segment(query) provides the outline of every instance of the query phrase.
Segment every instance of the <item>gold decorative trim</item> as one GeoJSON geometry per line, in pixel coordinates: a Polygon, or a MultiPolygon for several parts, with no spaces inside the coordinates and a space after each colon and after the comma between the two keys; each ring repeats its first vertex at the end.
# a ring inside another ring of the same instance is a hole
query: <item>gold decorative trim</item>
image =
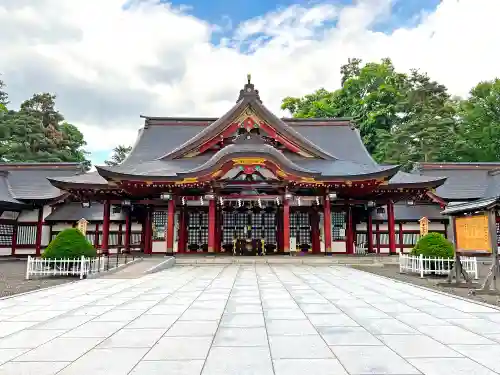
{"type": "Polygon", "coordinates": [[[196,177],[187,177],[189,178],[185,178],[181,181],[175,181],[176,186],[177,185],[186,184],[190,184],[198,182],[198,178],[196,177]]]}
{"type": "Polygon", "coordinates": [[[234,158],[236,159],[232,159],[232,160],[235,164],[236,165],[260,165],[265,163],[266,159],[264,158],[234,158]]]}
{"type": "Polygon", "coordinates": [[[248,105],[242,112],[233,122],[234,123],[235,122],[241,125],[241,124],[246,118],[250,117],[254,119],[256,123],[258,123],[263,120],[258,116],[256,114],[248,105]]]}
{"type": "Polygon", "coordinates": [[[281,170],[277,170],[276,173],[277,176],[282,177],[287,177],[287,173],[285,173],[285,172],[281,170]]]}

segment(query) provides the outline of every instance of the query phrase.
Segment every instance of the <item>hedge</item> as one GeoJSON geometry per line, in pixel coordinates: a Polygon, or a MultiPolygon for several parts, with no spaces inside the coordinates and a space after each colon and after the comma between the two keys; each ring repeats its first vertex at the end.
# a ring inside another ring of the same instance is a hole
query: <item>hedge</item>
{"type": "Polygon", "coordinates": [[[412,255],[422,255],[426,257],[447,258],[454,258],[454,245],[441,234],[432,232],[420,238],[415,246],[412,251],[412,255]]]}
{"type": "Polygon", "coordinates": [[[48,259],[73,259],[80,258],[82,255],[86,257],[94,257],[98,254],[96,250],[79,230],[75,228],[70,228],[62,231],[52,240],[43,253],[41,257],[48,259]]]}

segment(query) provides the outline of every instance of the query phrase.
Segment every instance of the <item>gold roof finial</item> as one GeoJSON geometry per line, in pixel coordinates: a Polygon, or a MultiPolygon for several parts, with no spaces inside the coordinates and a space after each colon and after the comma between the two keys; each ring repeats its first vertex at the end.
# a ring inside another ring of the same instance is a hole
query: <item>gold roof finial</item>
{"type": "Polygon", "coordinates": [[[251,75],[249,72],[247,75],[247,80],[248,84],[251,84],[251,75]]]}

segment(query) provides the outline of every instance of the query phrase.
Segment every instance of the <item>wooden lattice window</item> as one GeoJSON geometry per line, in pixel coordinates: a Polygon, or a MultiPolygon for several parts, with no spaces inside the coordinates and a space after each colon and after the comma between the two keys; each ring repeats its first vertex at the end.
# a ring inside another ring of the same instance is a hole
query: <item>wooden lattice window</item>
{"type": "Polygon", "coordinates": [[[18,225],[17,234],[17,244],[20,245],[35,245],[36,241],[36,239],[37,225],[26,225],[20,224],[18,225]]]}
{"type": "Polygon", "coordinates": [[[345,240],[346,234],[346,213],[344,212],[332,212],[331,214],[332,236],[332,240],[335,241],[341,241],[345,240]]]}
{"type": "Polygon", "coordinates": [[[12,244],[12,240],[14,229],[14,225],[12,224],[0,224],[0,246],[11,246],[12,244]]]}
{"type": "Polygon", "coordinates": [[[154,211],[153,214],[153,240],[163,240],[165,236],[165,230],[168,220],[168,212],[166,211],[154,211]]]}

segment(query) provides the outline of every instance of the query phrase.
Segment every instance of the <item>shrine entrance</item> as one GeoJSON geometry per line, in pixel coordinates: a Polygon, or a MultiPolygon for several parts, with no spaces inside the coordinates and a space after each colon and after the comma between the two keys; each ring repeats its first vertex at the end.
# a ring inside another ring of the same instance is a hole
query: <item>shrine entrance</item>
{"type": "Polygon", "coordinates": [[[267,254],[276,252],[277,248],[277,222],[276,207],[272,204],[266,203],[266,205],[239,201],[234,204],[229,204],[222,208],[222,248],[227,252],[231,252],[235,255],[250,255],[267,254]]]}
{"type": "Polygon", "coordinates": [[[187,223],[186,227],[187,235],[187,247],[188,251],[193,252],[208,252],[208,241],[209,223],[208,210],[203,208],[195,208],[193,207],[187,211],[187,223]]]}
{"type": "MultiPolygon", "coordinates": [[[[291,251],[298,251],[307,252],[311,251],[313,247],[312,240],[312,227],[310,210],[294,210],[292,209],[290,213],[290,237],[295,239],[296,249],[291,249],[291,251]]],[[[317,229],[319,232],[319,222],[314,224],[318,227],[317,229]]]]}

